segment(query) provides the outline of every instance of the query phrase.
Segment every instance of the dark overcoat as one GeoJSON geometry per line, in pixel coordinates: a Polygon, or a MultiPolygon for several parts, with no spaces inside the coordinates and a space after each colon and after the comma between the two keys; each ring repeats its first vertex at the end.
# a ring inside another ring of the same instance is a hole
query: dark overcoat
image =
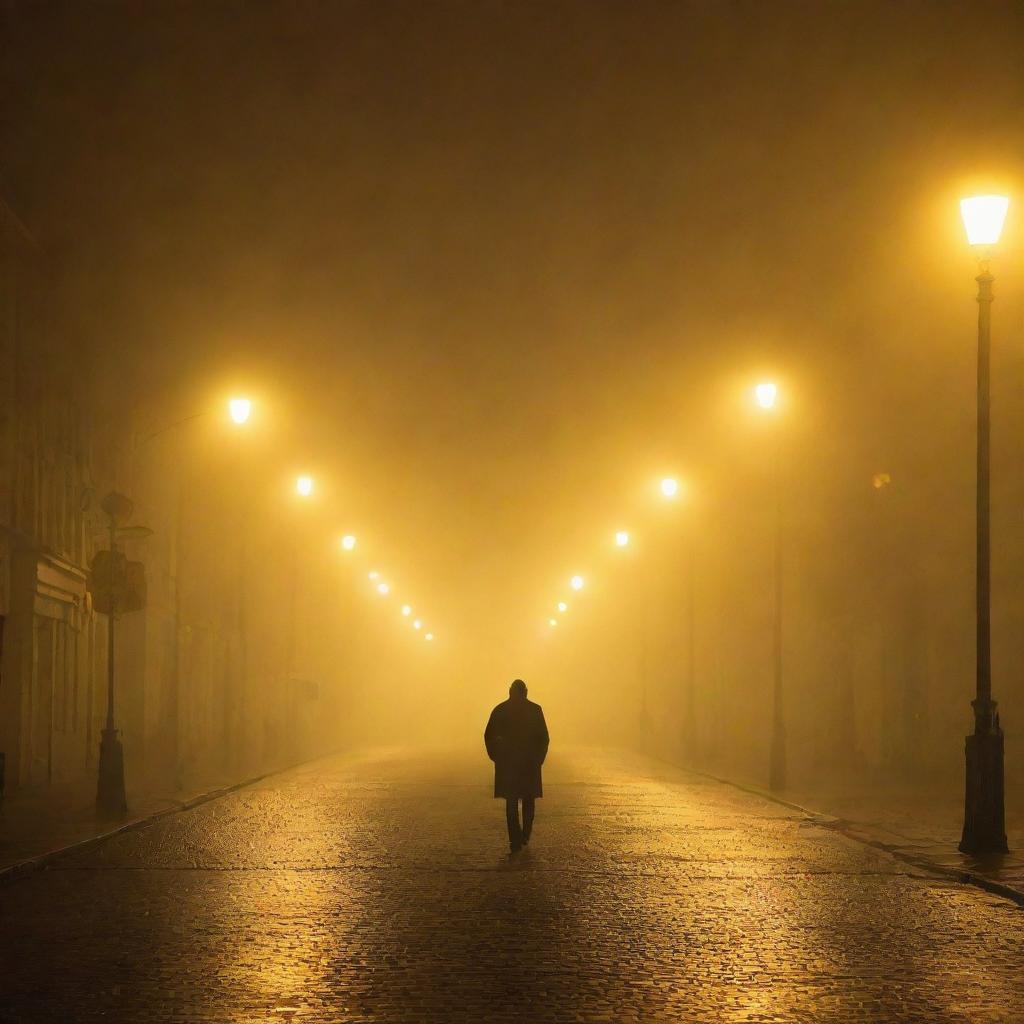
{"type": "Polygon", "coordinates": [[[495,765],[494,796],[503,798],[542,797],[542,776],[541,767],[548,751],[549,737],[542,709],[539,705],[523,697],[512,697],[493,708],[484,735],[484,739],[488,755],[495,765]]]}

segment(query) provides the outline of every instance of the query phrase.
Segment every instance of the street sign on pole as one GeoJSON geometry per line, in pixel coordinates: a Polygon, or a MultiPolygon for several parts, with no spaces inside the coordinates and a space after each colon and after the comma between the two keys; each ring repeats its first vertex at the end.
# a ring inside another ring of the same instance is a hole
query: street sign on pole
{"type": "Polygon", "coordinates": [[[140,610],[145,607],[147,590],[144,563],[136,561],[129,561],[122,552],[104,549],[96,553],[93,559],[87,587],[92,595],[94,609],[103,614],[120,614],[140,610]]]}

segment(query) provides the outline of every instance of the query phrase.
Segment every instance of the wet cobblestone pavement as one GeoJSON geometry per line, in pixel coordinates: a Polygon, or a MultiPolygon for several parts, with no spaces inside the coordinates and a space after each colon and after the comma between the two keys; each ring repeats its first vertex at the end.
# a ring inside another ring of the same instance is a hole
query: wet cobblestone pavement
{"type": "Polygon", "coordinates": [[[1024,912],[1006,900],[919,871],[752,794],[627,755],[580,751],[551,757],[532,847],[512,861],[505,852],[503,807],[490,798],[489,765],[480,755],[386,755],[342,757],[297,769],[60,860],[50,868],[0,888],[0,1022],[417,1022],[554,1021],[641,1022],[1024,1021],[1024,912]]]}

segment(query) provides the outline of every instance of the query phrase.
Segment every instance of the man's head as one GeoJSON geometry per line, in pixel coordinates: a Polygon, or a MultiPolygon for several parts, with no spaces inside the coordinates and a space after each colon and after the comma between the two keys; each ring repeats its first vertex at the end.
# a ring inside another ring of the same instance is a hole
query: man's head
{"type": "Polygon", "coordinates": [[[527,695],[527,687],[524,681],[520,679],[515,679],[510,686],[509,693],[511,698],[525,699],[527,695]]]}

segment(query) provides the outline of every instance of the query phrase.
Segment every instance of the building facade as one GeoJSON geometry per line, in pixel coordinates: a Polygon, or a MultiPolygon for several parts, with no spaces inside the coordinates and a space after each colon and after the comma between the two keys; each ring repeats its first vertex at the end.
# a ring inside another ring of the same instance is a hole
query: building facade
{"type": "Polygon", "coordinates": [[[88,561],[94,547],[94,491],[83,412],[73,393],[73,372],[62,358],[47,324],[46,283],[42,254],[29,232],[9,208],[0,204],[0,751],[4,752],[6,786],[43,785],[80,776],[89,768],[97,744],[95,680],[105,671],[104,627],[93,613],[86,587],[88,561]]]}
{"type": "Polygon", "coordinates": [[[133,523],[152,531],[120,543],[129,559],[143,563],[148,587],[145,608],[118,616],[115,623],[115,727],[121,732],[129,791],[187,789],[236,780],[307,758],[344,742],[352,680],[384,671],[380,650],[369,651],[358,617],[369,612],[340,589],[336,565],[325,557],[316,533],[303,530],[258,459],[248,462],[221,441],[203,450],[202,419],[188,414],[170,382],[157,381],[154,394],[133,387],[130,370],[120,384],[90,365],[52,315],[56,292],[47,278],[45,255],[15,213],[0,201],[0,742],[6,790],[94,786],[108,694],[108,617],[93,605],[88,571],[95,554],[109,544],[109,525],[100,503],[109,491],[120,491],[134,502],[133,523]],[[106,399],[96,397],[101,379],[106,399]]]}

